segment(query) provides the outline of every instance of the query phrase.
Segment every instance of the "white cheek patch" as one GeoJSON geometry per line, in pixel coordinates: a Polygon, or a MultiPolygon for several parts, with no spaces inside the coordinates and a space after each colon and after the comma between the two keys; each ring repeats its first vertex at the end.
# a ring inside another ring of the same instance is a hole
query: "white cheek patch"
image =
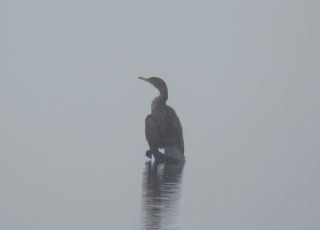
{"type": "Polygon", "coordinates": [[[160,148],[159,151],[160,153],[164,154],[165,152],[164,148],[160,148]]]}

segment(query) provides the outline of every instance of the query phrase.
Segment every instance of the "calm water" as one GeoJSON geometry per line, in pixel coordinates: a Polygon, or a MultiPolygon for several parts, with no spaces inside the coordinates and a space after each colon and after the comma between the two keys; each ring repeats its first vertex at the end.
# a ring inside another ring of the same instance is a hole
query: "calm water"
{"type": "MultiPolygon", "coordinates": [[[[87,229],[179,229],[183,230],[204,229],[217,229],[236,230],[240,229],[279,230],[319,229],[320,198],[319,167],[319,124],[315,111],[311,113],[313,96],[304,89],[304,96],[290,93],[290,98],[301,98],[299,103],[289,104],[289,97],[275,97],[271,104],[255,104],[256,99],[243,92],[237,97],[227,97],[228,92],[219,91],[224,96],[224,104],[218,98],[210,101],[213,105],[194,103],[190,106],[170,100],[176,109],[183,124],[186,149],[186,163],[182,165],[158,165],[147,160],[145,153],[147,145],[144,135],[144,122],[154,92],[135,78],[127,85],[122,85],[122,80],[117,81],[97,80],[90,83],[86,81],[73,82],[52,80],[49,84],[43,81],[36,82],[46,89],[31,84],[27,88],[17,85],[16,91],[6,91],[7,103],[3,114],[0,165],[0,229],[24,230],[87,229]],[[127,96],[111,91],[122,86],[127,96]],[[297,106],[306,109],[296,111],[297,106]],[[68,87],[74,87],[71,94],[68,87]],[[117,104],[113,100],[117,94],[117,104]]],[[[194,100],[205,101],[208,95],[214,99],[212,91],[199,92],[194,100]]],[[[14,81],[9,81],[13,90],[14,81]]],[[[272,95],[278,93],[275,87],[272,95]]],[[[257,91],[256,96],[262,97],[257,91]]],[[[182,90],[183,95],[189,95],[182,90]]]]}
{"type": "Polygon", "coordinates": [[[181,197],[181,193],[183,174],[183,170],[184,164],[173,165],[167,164],[160,164],[147,162],[143,174],[142,197],[142,213],[141,228],[148,229],[177,229],[177,220],[179,216],[179,202],[181,197]]]}
{"type": "MultiPolygon", "coordinates": [[[[37,80],[36,84],[25,81],[28,87],[15,84],[14,79],[6,83],[14,91],[4,91],[7,100],[2,118],[0,176],[0,229],[48,230],[63,229],[184,229],[224,229],[228,230],[249,229],[269,230],[274,229],[284,230],[318,229],[320,208],[319,159],[319,123],[312,90],[306,91],[314,86],[303,82],[287,90],[287,96],[280,98],[281,88],[274,87],[268,103],[256,104],[257,97],[264,98],[265,91],[256,92],[256,97],[250,97],[252,92],[241,92],[240,96],[228,96],[229,92],[219,91],[223,96],[223,104],[213,91],[199,91],[195,98],[188,96],[189,100],[207,101],[208,95],[212,104],[202,103],[185,104],[183,98],[180,106],[174,97],[168,102],[176,108],[183,124],[186,150],[186,164],[177,166],[150,163],[145,156],[147,145],[144,135],[144,119],[150,108],[150,103],[155,92],[133,77],[128,85],[122,85],[123,81],[96,80],[91,82],[58,80],[45,81],[37,80]],[[122,87],[125,96],[113,90],[122,87]],[[297,103],[289,104],[293,97],[297,103]]],[[[181,90],[182,95],[189,95],[186,91],[181,90]]]]}

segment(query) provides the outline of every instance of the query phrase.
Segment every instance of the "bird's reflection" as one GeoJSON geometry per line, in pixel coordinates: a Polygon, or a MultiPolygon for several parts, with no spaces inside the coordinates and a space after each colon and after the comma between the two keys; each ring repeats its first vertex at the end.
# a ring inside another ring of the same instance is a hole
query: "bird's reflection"
{"type": "Polygon", "coordinates": [[[147,162],[145,168],[143,175],[142,200],[143,204],[142,210],[143,214],[142,219],[142,224],[145,229],[174,229],[175,223],[178,215],[179,209],[179,202],[181,185],[183,168],[184,164],[161,164],[157,163],[147,162]]]}

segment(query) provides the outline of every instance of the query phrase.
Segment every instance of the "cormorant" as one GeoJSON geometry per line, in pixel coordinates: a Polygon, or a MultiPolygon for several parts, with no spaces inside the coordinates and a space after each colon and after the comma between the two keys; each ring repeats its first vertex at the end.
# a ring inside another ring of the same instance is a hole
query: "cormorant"
{"type": "Polygon", "coordinates": [[[152,102],[151,107],[151,114],[147,115],[145,122],[145,131],[146,139],[149,145],[150,149],[146,152],[146,156],[150,158],[153,155],[155,159],[160,161],[177,162],[184,162],[184,147],[183,132],[181,124],[179,119],[174,109],[166,104],[168,97],[168,90],[165,81],[159,78],[155,77],[146,78],[142,77],[138,78],[149,83],[159,90],[159,96],[155,98],[152,102]],[[162,154],[158,149],[164,149],[164,154],[162,154]]]}

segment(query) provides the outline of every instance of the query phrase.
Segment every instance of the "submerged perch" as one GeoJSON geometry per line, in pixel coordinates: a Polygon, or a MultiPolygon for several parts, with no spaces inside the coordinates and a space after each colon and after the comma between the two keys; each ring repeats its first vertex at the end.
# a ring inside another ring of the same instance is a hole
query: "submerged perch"
{"type": "Polygon", "coordinates": [[[152,102],[151,107],[151,114],[148,115],[145,120],[145,133],[148,144],[150,149],[146,151],[146,156],[151,159],[153,154],[156,161],[166,162],[171,163],[180,163],[185,161],[184,152],[184,148],[183,133],[181,124],[179,119],[173,108],[172,108],[166,104],[168,97],[168,91],[166,83],[161,79],[156,77],[152,77],[148,78],[139,77],[139,79],[143,80],[151,84],[159,90],[159,96],[155,98],[152,102]],[[164,149],[164,154],[159,151],[160,147],[164,149]]]}

